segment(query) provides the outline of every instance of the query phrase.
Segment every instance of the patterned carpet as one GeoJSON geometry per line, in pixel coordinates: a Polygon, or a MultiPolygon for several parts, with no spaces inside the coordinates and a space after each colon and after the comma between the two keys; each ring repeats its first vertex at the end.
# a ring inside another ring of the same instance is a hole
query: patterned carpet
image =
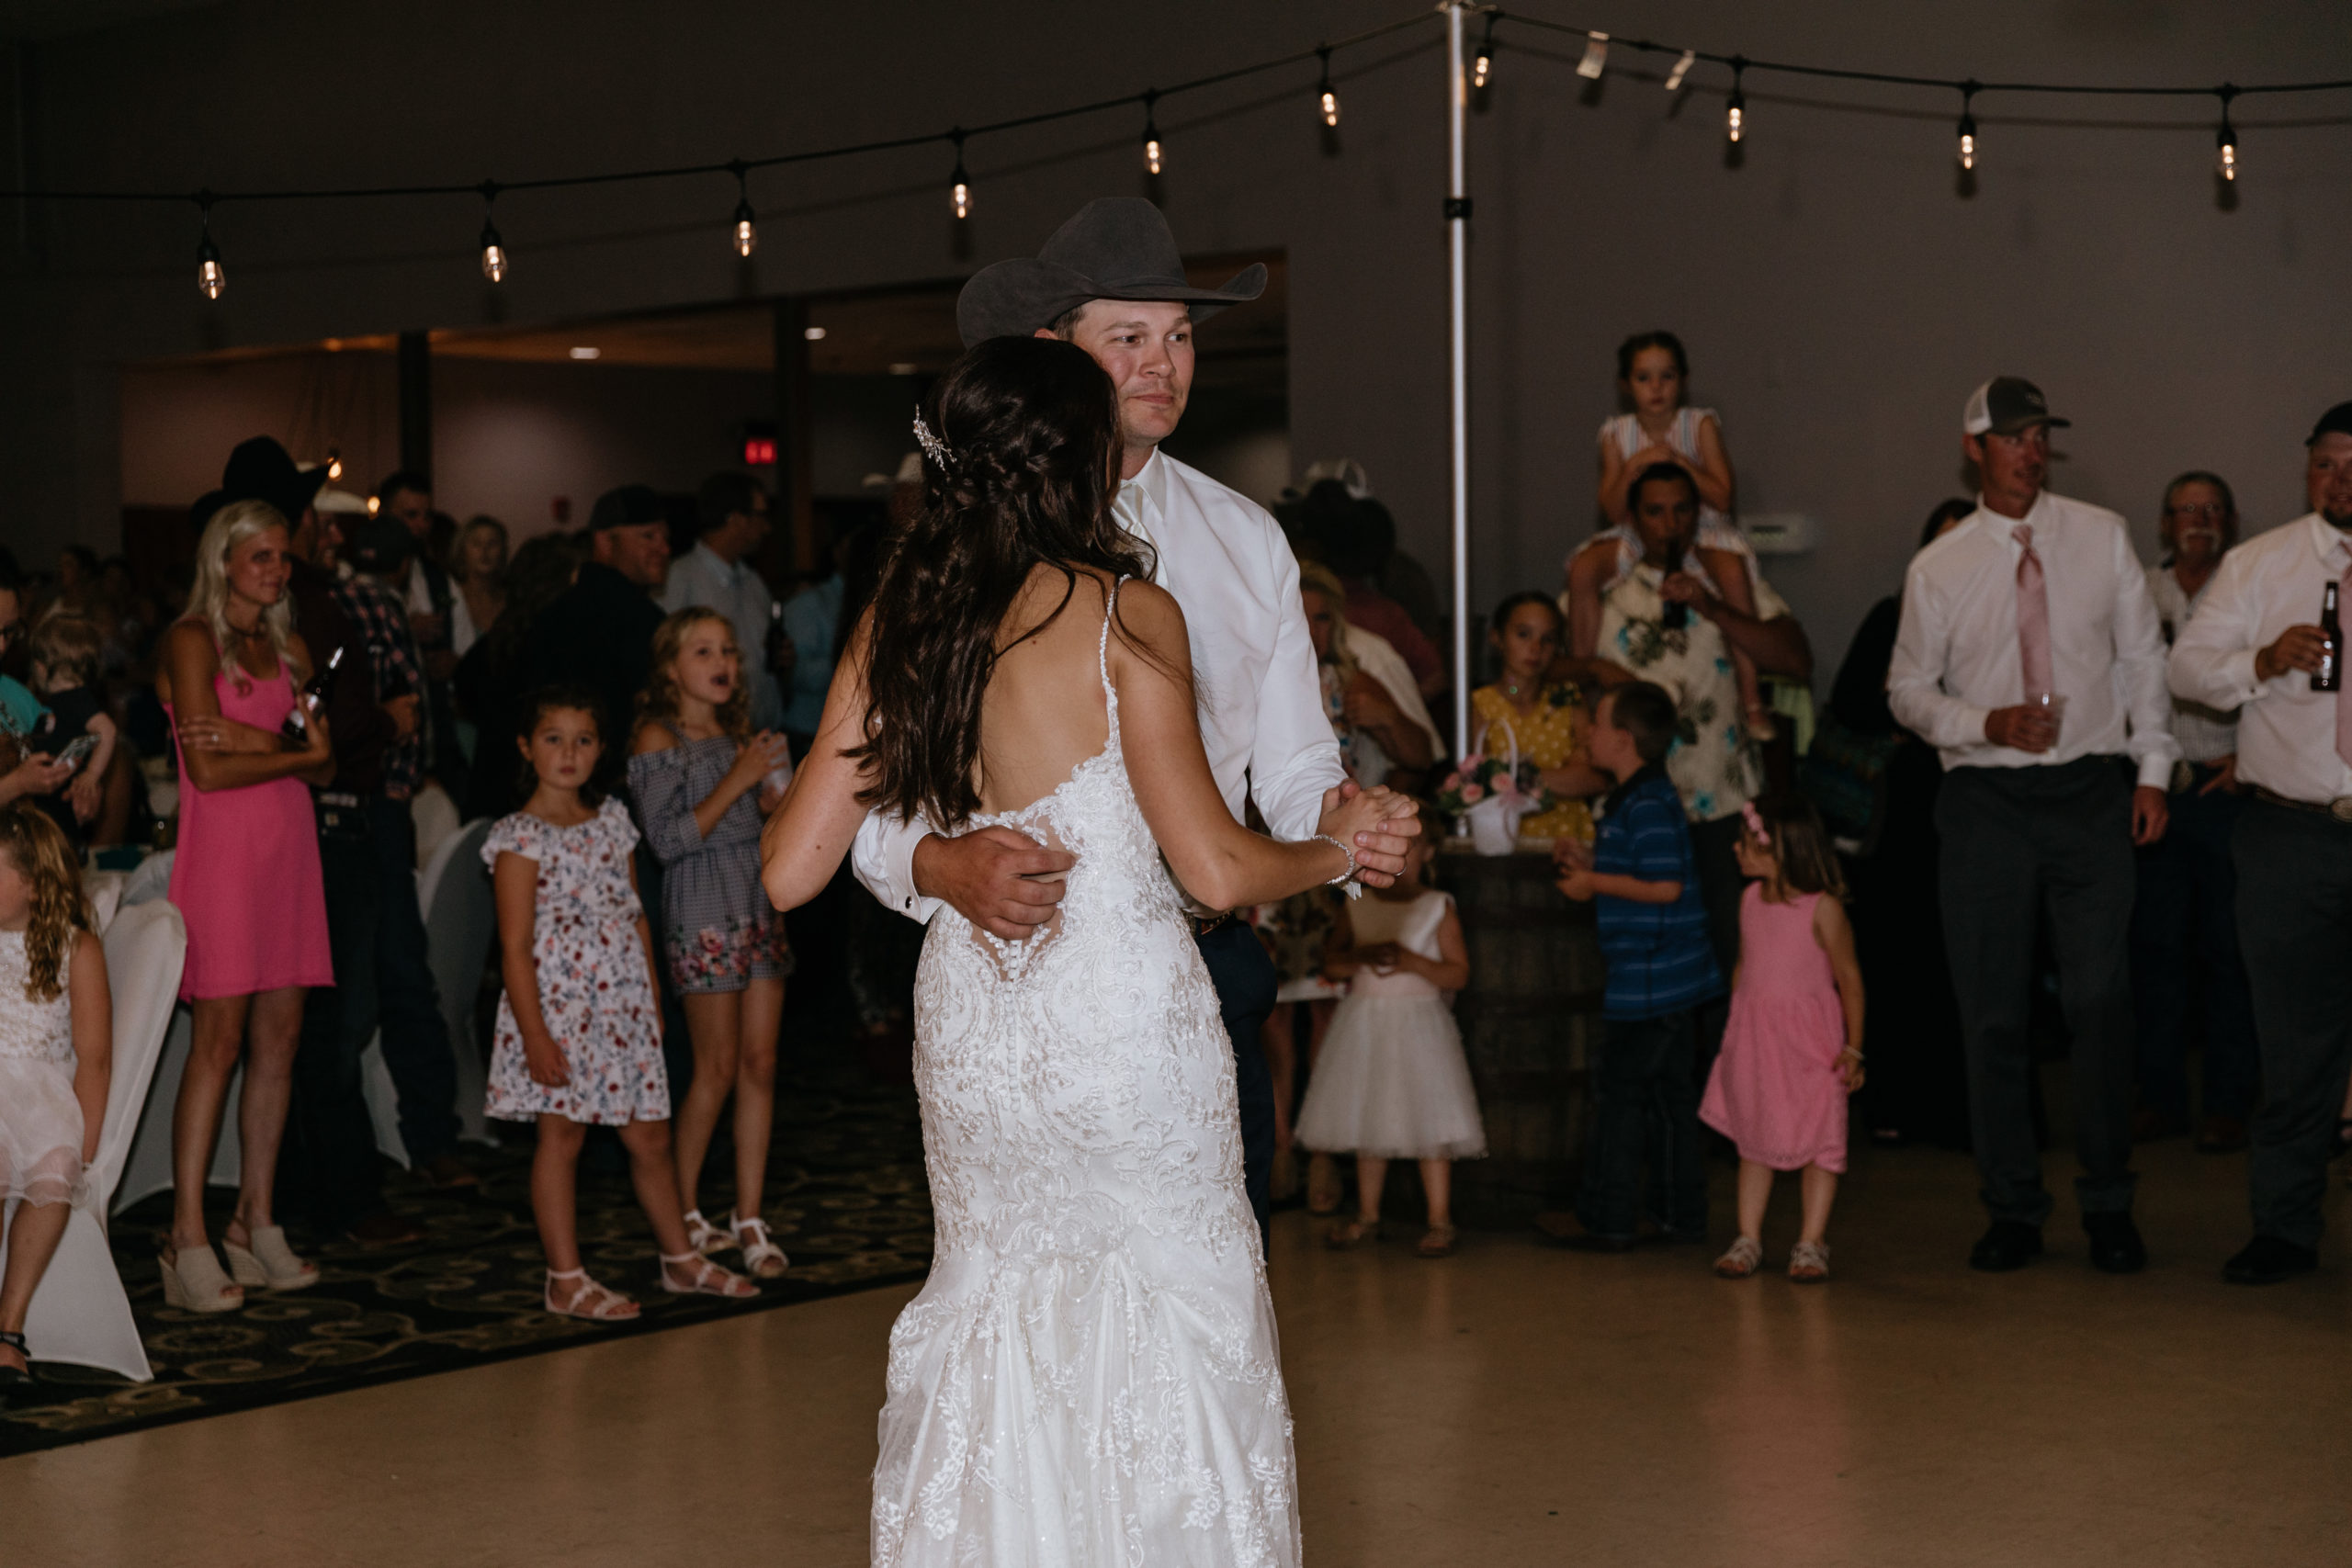
{"type": "MultiPolygon", "coordinates": [[[[924,1277],[933,1236],[912,1089],[837,1079],[781,1085],[766,1208],[775,1237],[792,1258],[792,1270],[749,1303],[667,1295],[655,1286],[652,1238],[622,1170],[581,1173],[579,1229],[590,1273],[638,1298],[645,1311],[634,1324],[607,1327],[556,1317],[540,1309],[544,1264],[528,1205],[528,1129],[496,1151],[467,1151],[485,1179],[478,1190],[441,1194],[395,1176],[389,1194],[395,1210],[428,1229],[424,1242],[372,1252],[344,1242],[300,1247],[322,1268],[321,1284],[280,1297],[256,1291],[243,1312],[208,1317],[164,1306],[153,1252],[169,1219],[169,1194],[153,1197],[112,1222],[114,1249],[156,1379],[141,1385],[78,1367],[37,1363],[41,1387],[0,1408],[0,1456],[554,1349],[589,1338],[640,1334],[924,1277]]],[[[729,1168],[722,1142],[707,1168],[721,1174],[729,1168]]],[[[705,1190],[725,1210],[724,1178],[705,1190]]]]}

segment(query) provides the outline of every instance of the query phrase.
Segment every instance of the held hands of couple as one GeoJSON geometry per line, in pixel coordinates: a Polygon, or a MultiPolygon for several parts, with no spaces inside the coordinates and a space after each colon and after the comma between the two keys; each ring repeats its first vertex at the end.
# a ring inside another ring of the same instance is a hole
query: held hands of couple
{"type": "Polygon", "coordinates": [[[1351,780],[1326,791],[1317,831],[1351,847],[1354,856],[1355,879],[1373,888],[1392,886],[1404,870],[1409,840],[1421,831],[1416,801],[1383,787],[1366,791],[1351,780]]]}

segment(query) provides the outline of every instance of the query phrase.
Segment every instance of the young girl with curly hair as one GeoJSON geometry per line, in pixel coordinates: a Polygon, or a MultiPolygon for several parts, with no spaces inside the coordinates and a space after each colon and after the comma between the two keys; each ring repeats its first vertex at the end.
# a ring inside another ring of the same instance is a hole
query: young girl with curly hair
{"type": "Polygon", "coordinates": [[[782,796],[768,781],[788,778],[788,750],[782,734],[750,730],[749,683],[729,620],[707,607],[687,607],[669,615],[654,635],[651,678],[642,697],[628,766],[629,788],[647,842],[662,863],[662,949],[672,982],[683,997],[695,1060],[694,1077],[676,1116],[675,1158],[691,1240],[706,1255],[741,1247],[746,1271],[764,1280],[782,1276],[788,1264],[760,1215],[771,1131],[777,1034],[792,958],[781,919],[761,889],[759,843],[763,818],[782,796]],[[730,1091],[734,1095],[735,1205],[724,1229],[708,1222],[698,1210],[698,1180],[719,1116],[730,1091]]]}

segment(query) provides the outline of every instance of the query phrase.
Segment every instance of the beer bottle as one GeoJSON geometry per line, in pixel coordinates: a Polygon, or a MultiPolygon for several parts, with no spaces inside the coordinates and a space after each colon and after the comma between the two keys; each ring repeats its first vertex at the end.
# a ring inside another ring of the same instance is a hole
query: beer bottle
{"type": "Polygon", "coordinates": [[[2342,682],[2343,639],[2339,618],[2339,584],[2334,581],[2325,584],[2319,625],[2326,642],[2319,669],[2311,676],[2311,689],[2315,692],[2333,693],[2340,690],[2342,682]]]}
{"type": "Polygon", "coordinates": [[[287,750],[300,750],[307,746],[311,715],[323,708],[330,686],[345,650],[339,645],[305,685],[281,725],[282,742],[287,750]]]}

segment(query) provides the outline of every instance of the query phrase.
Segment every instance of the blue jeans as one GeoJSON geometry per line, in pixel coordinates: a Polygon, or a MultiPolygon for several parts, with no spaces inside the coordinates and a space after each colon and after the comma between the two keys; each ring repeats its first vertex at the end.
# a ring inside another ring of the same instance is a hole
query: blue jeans
{"type": "Polygon", "coordinates": [[[2214,770],[2199,764],[2191,788],[2169,796],[2170,824],[2161,841],[2138,851],[2138,882],[2130,937],[2141,1103],[2176,1122],[2186,1122],[2191,1106],[2186,1062],[2192,970],[2201,968],[2202,1111],[2207,1116],[2246,1117],[2255,1104],[2258,1070],[2252,1002],[2238,935],[2231,837],[2245,806],[2245,797],[2225,792],[2198,795],[2214,770]]]}
{"type": "Polygon", "coordinates": [[[1691,1009],[1638,1021],[1605,1019],[1591,1077],[1591,1097],[1582,1181],[1575,1210],[1584,1228],[1596,1235],[1630,1240],[1637,1231],[1645,1156],[1651,1166],[1651,1192],[1663,1194],[1665,1213],[1654,1216],[1666,1230],[1680,1235],[1704,1235],[1707,1218],[1707,1195],[1695,1073],[1700,1010],[1691,1009]]]}
{"type": "Polygon", "coordinates": [[[361,1082],[360,1057],[375,1027],[372,981],[360,980],[372,967],[379,921],[379,881],[373,848],[355,823],[349,832],[322,831],[319,840],[329,944],[336,985],[311,988],[305,998],[300,1044],[294,1066],[291,1100],[277,1168],[279,1212],[336,1235],[383,1206],[381,1168],[361,1082]]]}
{"type": "MultiPolygon", "coordinates": [[[[375,856],[379,903],[373,972],[356,977],[368,993],[359,999],[380,1029],[383,1056],[398,1091],[401,1134],[413,1167],[452,1153],[460,1125],[455,1112],[456,1080],[454,1056],[427,953],[415,869],[413,825],[408,804],[379,795],[367,798],[369,840],[375,856]]],[[[350,984],[339,970],[338,983],[350,984]]]]}

